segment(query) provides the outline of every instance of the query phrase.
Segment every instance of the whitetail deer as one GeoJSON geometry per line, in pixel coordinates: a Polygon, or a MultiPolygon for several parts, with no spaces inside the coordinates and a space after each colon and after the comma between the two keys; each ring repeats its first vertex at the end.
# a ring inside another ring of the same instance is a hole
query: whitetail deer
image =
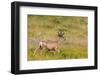
{"type": "Polygon", "coordinates": [[[65,40],[64,33],[65,32],[58,32],[58,39],[54,40],[46,40],[44,41],[40,40],[37,48],[35,49],[34,53],[35,55],[36,51],[40,51],[42,54],[42,51],[46,49],[47,50],[51,52],[60,52],[60,51],[59,47],[63,40],[65,40]]]}

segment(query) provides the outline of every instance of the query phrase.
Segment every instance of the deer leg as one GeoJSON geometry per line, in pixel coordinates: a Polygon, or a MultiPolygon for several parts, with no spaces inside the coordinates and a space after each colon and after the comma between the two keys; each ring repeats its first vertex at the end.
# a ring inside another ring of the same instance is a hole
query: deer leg
{"type": "Polygon", "coordinates": [[[57,51],[59,54],[60,51],[56,46],[55,51],[57,51]]]}
{"type": "Polygon", "coordinates": [[[40,55],[42,55],[43,51],[43,49],[40,50],[40,55]]]}
{"type": "Polygon", "coordinates": [[[54,55],[57,53],[54,51],[53,54],[54,55]]]}
{"type": "Polygon", "coordinates": [[[43,52],[43,51],[47,50],[45,49],[47,48],[43,47],[40,52],[41,56],[43,52]]]}
{"type": "Polygon", "coordinates": [[[35,54],[39,48],[36,48],[34,51],[33,55],[35,55],[35,54]]]}
{"type": "Polygon", "coordinates": [[[35,55],[37,51],[41,49],[40,47],[37,47],[34,51],[33,55],[35,55]]]}

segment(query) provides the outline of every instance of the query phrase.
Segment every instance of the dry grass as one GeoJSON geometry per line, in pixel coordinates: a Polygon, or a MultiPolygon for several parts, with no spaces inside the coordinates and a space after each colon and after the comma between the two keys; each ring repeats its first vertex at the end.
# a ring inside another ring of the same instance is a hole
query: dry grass
{"type": "Polygon", "coordinates": [[[87,19],[89,18],[85,17],[81,17],[67,16],[45,16],[28,15],[28,60],[47,60],[64,59],[75,59],[86,58],[88,57],[87,42],[87,19]],[[57,33],[59,29],[62,29],[65,33],[66,41],[64,41],[60,47],[61,52],[57,53],[55,53],[55,54],[46,50],[45,50],[41,55],[38,51],[34,56],[33,53],[35,49],[38,45],[38,41],[39,39],[46,40],[51,39],[51,40],[57,37],[57,33]]]}

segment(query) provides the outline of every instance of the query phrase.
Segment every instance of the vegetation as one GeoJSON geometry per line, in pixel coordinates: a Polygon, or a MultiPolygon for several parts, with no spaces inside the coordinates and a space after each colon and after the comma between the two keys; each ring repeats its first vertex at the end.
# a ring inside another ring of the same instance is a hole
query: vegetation
{"type": "Polygon", "coordinates": [[[86,58],[88,57],[87,42],[87,31],[88,19],[87,17],[71,16],[52,16],[36,15],[28,15],[28,58],[29,62],[31,60],[49,60],[66,59],[79,59],[86,58]],[[64,31],[66,39],[67,40],[63,42],[60,46],[60,50],[59,54],[58,52],[52,53],[54,52],[50,52],[47,50],[43,51],[43,52],[41,55],[40,52],[38,52],[34,55],[33,56],[34,51],[38,45],[39,40],[49,40],[56,39],[57,37],[57,32],[60,30],[64,31]]]}

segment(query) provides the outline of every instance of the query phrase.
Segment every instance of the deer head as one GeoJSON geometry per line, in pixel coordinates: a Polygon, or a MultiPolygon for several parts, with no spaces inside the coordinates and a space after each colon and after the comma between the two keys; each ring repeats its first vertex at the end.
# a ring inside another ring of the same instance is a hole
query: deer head
{"type": "Polygon", "coordinates": [[[63,35],[66,34],[62,31],[59,31],[58,33],[58,37],[61,39],[66,40],[65,36],[63,35]]]}

